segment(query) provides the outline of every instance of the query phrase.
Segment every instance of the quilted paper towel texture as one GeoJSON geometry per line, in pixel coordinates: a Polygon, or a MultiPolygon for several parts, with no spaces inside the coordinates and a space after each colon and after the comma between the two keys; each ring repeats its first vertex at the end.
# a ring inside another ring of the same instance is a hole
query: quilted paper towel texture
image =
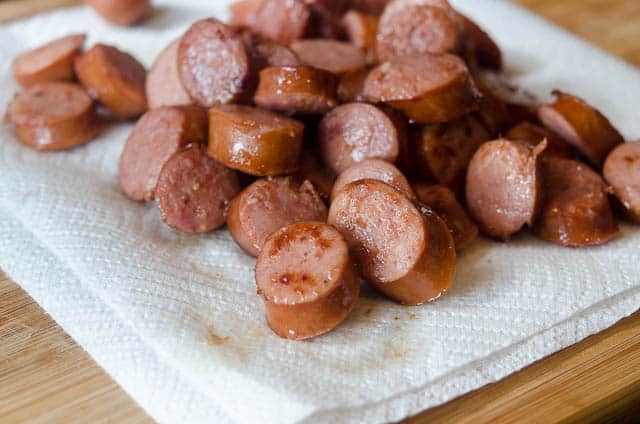
{"type": "MultiPolygon", "coordinates": [[[[563,249],[524,235],[505,245],[482,239],[460,255],[455,284],[447,295],[430,305],[412,308],[401,307],[367,290],[350,318],[334,332],[308,342],[289,342],[275,337],[265,325],[261,300],[256,296],[252,270],[254,261],[238,249],[224,230],[198,237],[179,234],[163,225],[155,206],[136,204],[125,199],[117,185],[117,161],[131,124],[112,126],[97,140],[68,152],[41,154],[21,146],[6,125],[0,129],[0,267],[22,286],[159,422],[348,422],[397,420],[496,380],[544,356],[603,329],[640,308],[639,228],[623,225],[621,237],[604,247],[585,249],[563,249]]],[[[559,87],[582,96],[603,110],[629,139],[640,138],[636,99],[640,98],[640,72],[509,3],[498,0],[459,0],[453,3],[486,27],[504,49],[509,77],[546,100],[551,89],[559,87]]],[[[87,31],[90,42],[112,43],[132,53],[148,66],[159,51],[198,18],[210,16],[226,17],[227,1],[158,1],[159,11],[146,25],[131,29],[112,27],[82,6],[45,14],[0,27],[0,104],[4,108],[17,88],[9,73],[10,59],[18,52],[72,31],[87,31]]]]}

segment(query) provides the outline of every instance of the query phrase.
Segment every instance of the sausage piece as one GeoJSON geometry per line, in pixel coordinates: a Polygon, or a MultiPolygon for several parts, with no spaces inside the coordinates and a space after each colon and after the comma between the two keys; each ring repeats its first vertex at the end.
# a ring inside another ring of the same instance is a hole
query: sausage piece
{"type": "Polygon", "coordinates": [[[175,106],[188,105],[193,102],[185,89],[179,76],[177,59],[180,40],[178,39],[167,46],[157,57],[149,71],[146,79],[145,88],[148,104],[151,109],[163,106],[175,106]]]}
{"type": "Polygon", "coordinates": [[[12,63],[12,73],[15,80],[21,85],[25,87],[38,83],[53,81],[70,81],[74,79],[73,60],[75,56],[79,53],[86,39],[86,34],[73,34],[52,41],[32,50],[23,53],[15,57],[12,63]]]}
{"type": "Polygon", "coordinates": [[[262,36],[282,44],[287,45],[296,40],[304,37],[308,32],[311,26],[312,18],[312,13],[309,5],[301,0],[263,0],[256,14],[253,25],[251,27],[253,31],[262,36]]]}
{"type": "Polygon", "coordinates": [[[400,133],[391,119],[385,112],[375,106],[364,103],[348,103],[340,106],[332,110],[324,116],[319,125],[319,143],[324,163],[336,173],[340,173],[354,164],[367,159],[377,158],[394,163],[399,155],[400,133]]]}
{"type": "Polygon", "coordinates": [[[392,60],[396,57],[429,53],[434,54],[439,54],[459,51],[461,44],[461,35],[459,26],[448,9],[416,1],[392,1],[385,9],[380,18],[377,33],[376,54],[379,61],[387,61],[392,60]]]}
{"type": "Polygon", "coordinates": [[[232,102],[238,99],[248,84],[251,71],[249,57],[240,34],[232,28],[213,18],[196,21],[187,31],[181,39],[178,49],[178,71],[184,87],[194,101],[201,106],[210,107],[216,104],[224,104],[232,102]]]}
{"type": "Polygon", "coordinates": [[[447,225],[452,235],[455,246],[457,250],[461,250],[467,247],[477,238],[479,230],[477,226],[471,219],[463,207],[457,200],[455,194],[447,187],[439,185],[433,185],[420,182],[414,184],[413,187],[418,200],[423,204],[432,209],[447,225]]]}
{"type": "Polygon", "coordinates": [[[119,163],[119,183],[124,193],[131,199],[135,201],[149,201],[153,199],[158,177],[165,162],[173,155],[189,143],[205,143],[207,139],[208,116],[205,110],[196,106],[175,106],[152,109],[145,113],[136,124],[126,141],[119,163]]]}
{"type": "Polygon", "coordinates": [[[366,179],[350,183],[340,190],[330,207],[328,222],[336,227],[346,239],[353,257],[363,276],[382,292],[391,298],[407,305],[418,305],[438,298],[451,284],[454,273],[456,257],[452,238],[444,222],[425,208],[424,213],[410,200],[397,190],[381,181],[366,179]]]}
{"type": "Polygon", "coordinates": [[[542,197],[540,172],[538,164],[539,149],[532,150],[526,143],[500,139],[483,144],[474,155],[469,165],[466,183],[466,199],[469,210],[482,231],[489,236],[506,240],[521,229],[525,224],[532,225],[540,207],[542,197]]]}
{"type": "Polygon", "coordinates": [[[320,222],[306,222],[292,224],[274,233],[268,240],[263,251],[256,261],[255,276],[258,292],[265,301],[266,317],[269,327],[280,337],[296,340],[301,340],[318,336],[332,330],[344,320],[355,306],[359,297],[360,283],[349,256],[347,244],[344,239],[335,228],[320,222]]]}
{"type": "Polygon", "coordinates": [[[238,178],[235,172],[221,165],[207,155],[203,146],[196,144],[191,144],[184,149],[174,154],[163,166],[159,175],[155,192],[155,197],[163,219],[166,224],[177,230],[188,233],[201,233],[211,231],[224,225],[228,203],[240,190],[238,178]]]}
{"type": "Polygon", "coordinates": [[[356,10],[349,10],[342,18],[342,25],[344,26],[349,42],[360,48],[365,49],[373,48],[375,46],[377,29],[379,20],[377,16],[360,12],[356,10]]]}
{"type": "Polygon", "coordinates": [[[377,159],[370,159],[355,164],[344,171],[339,175],[333,186],[331,194],[331,199],[335,198],[343,187],[352,182],[364,179],[370,179],[382,181],[404,194],[409,199],[414,200],[416,196],[403,173],[391,163],[377,159]]]}
{"type": "Polygon", "coordinates": [[[434,123],[447,122],[461,117],[477,108],[477,94],[469,75],[467,67],[459,57],[447,54],[437,56],[426,54],[399,57],[380,65],[372,70],[365,81],[364,94],[371,102],[384,102],[401,111],[410,119],[417,123],[434,123]]]}
{"type": "Polygon", "coordinates": [[[239,105],[221,105],[209,109],[210,128],[208,153],[212,157],[228,167],[256,176],[269,176],[285,174],[295,172],[298,168],[298,161],[302,146],[302,138],[304,126],[301,122],[264,110],[252,107],[239,105]]]}
{"type": "Polygon", "coordinates": [[[366,101],[364,94],[364,84],[370,70],[366,68],[361,68],[361,69],[341,75],[337,89],[337,95],[338,99],[341,103],[358,102],[362,102],[366,101]]]}
{"type": "Polygon", "coordinates": [[[304,147],[300,157],[299,169],[296,175],[303,180],[309,180],[316,189],[321,197],[327,202],[330,198],[333,186],[337,176],[328,168],[321,163],[318,159],[318,155],[312,150],[304,147]]]}
{"type": "Polygon", "coordinates": [[[473,62],[474,66],[478,66],[495,70],[500,71],[503,66],[502,53],[500,49],[493,39],[475,22],[465,15],[458,13],[462,21],[465,31],[464,40],[467,57],[473,62]]]}
{"type": "Polygon", "coordinates": [[[85,3],[92,7],[97,13],[110,22],[122,26],[130,26],[138,23],[147,18],[152,12],[151,0],[85,0],[85,3]]]}
{"type": "Polygon", "coordinates": [[[555,103],[543,106],[538,109],[538,117],[544,125],[559,135],[585,155],[589,162],[596,166],[601,167],[608,153],[616,146],[624,141],[622,136],[611,124],[608,119],[597,110],[579,98],[559,91],[553,91],[556,98],[555,103]]]}
{"type": "Polygon", "coordinates": [[[596,245],[606,243],[617,235],[619,229],[608,200],[608,189],[601,177],[587,166],[574,160],[550,156],[542,158],[541,164],[544,186],[545,202],[535,227],[536,234],[542,238],[560,245],[575,247],[596,245]]]}
{"type": "Polygon", "coordinates": [[[93,102],[84,89],[76,84],[64,82],[47,82],[33,85],[16,94],[14,98],[8,106],[5,119],[15,125],[16,134],[22,143],[37,150],[45,151],[67,149],[87,142],[96,136],[102,127],[96,117],[93,102]]]}
{"type": "Polygon", "coordinates": [[[336,94],[337,81],[334,75],[330,72],[310,67],[270,67],[264,69],[260,72],[259,83],[253,101],[259,106],[264,108],[288,113],[311,114],[323,114],[337,105],[336,94]]]}
{"type": "Polygon", "coordinates": [[[230,24],[235,26],[252,27],[256,22],[256,17],[258,12],[262,5],[263,0],[241,0],[233,2],[229,7],[230,15],[230,24]]]}
{"type": "Polygon", "coordinates": [[[291,48],[305,65],[328,71],[338,75],[357,70],[365,66],[366,62],[364,50],[352,44],[335,40],[323,39],[309,39],[294,42],[290,46],[291,48]]]}
{"type": "Polygon", "coordinates": [[[530,147],[534,147],[544,140],[547,140],[547,147],[542,154],[547,155],[554,155],[560,157],[570,158],[573,154],[572,147],[556,134],[546,128],[524,121],[508,130],[506,134],[506,138],[512,140],[518,140],[526,142],[530,147]]]}
{"type": "Polygon", "coordinates": [[[307,221],[326,221],[328,210],[310,181],[303,181],[290,177],[278,177],[257,180],[246,188],[230,202],[227,220],[228,230],[238,245],[250,255],[257,256],[266,240],[273,232],[285,226],[296,222],[307,221]]]}
{"type": "Polygon", "coordinates": [[[112,46],[101,44],[97,44],[88,51],[76,57],[74,65],[77,76],[83,86],[117,118],[126,119],[137,117],[146,111],[147,105],[145,90],[146,71],[143,65],[131,55],[112,46]]]}
{"type": "Polygon", "coordinates": [[[629,142],[619,145],[610,152],[604,164],[603,173],[605,179],[612,187],[615,195],[624,209],[628,217],[636,223],[640,223],[640,141],[629,142]]]}

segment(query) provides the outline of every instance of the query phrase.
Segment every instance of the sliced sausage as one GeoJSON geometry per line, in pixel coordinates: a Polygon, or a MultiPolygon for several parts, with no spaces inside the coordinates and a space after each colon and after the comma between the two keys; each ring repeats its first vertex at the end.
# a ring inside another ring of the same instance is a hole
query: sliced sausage
{"type": "Polygon", "coordinates": [[[366,60],[364,50],[352,44],[335,40],[323,39],[308,39],[294,42],[290,46],[304,64],[331,72],[334,74],[339,75],[362,68],[366,65],[366,60]]]}
{"type": "Polygon", "coordinates": [[[150,16],[153,10],[150,0],[85,0],[85,3],[92,7],[97,13],[110,22],[122,26],[130,26],[138,23],[150,16]]]}
{"type": "Polygon", "coordinates": [[[402,111],[406,116],[417,123],[432,123],[447,122],[461,117],[477,108],[477,94],[469,75],[467,67],[459,57],[447,54],[438,56],[425,54],[398,57],[375,68],[370,72],[365,82],[364,93],[371,102],[383,102],[402,111]]]}
{"type": "Polygon", "coordinates": [[[399,155],[400,134],[393,121],[380,109],[375,106],[364,103],[348,103],[340,106],[332,110],[324,116],[319,125],[319,143],[324,163],[336,173],[340,173],[354,164],[367,159],[379,158],[394,163],[399,155]]]}
{"type": "Polygon", "coordinates": [[[543,127],[525,121],[508,130],[506,134],[506,139],[524,141],[532,147],[534,147],[544,140],[547,140],[547,147],[542,154],[569,158],[573,155],[573,151],[570,145],[557,135],[547,128],[543,127]]]}
{"type": "Polygon", "coordinates": [[[640,141],[624,143],[613,149],[609,154],[604,164],[603,173],[605,180],[612,186],[615,195],[624,209],[628,217],[637,223],[640,223],[640,141]]]}
{"type": "Polygon", "coordinates": [[[252,59],[255,63],[256,68],[259,70],[269,67],[280,66],[286,66],[293,67],[302,65],[301,61],[293,50],[283,45],[267,40],[259,40],[254,43],[250,52],[252,59]]]}
{"type": "Polygon", "coordinates": [[[119,163],[119,183],[124,193],[131,199],[135,201],[151,201],[154,197],[154,193],[160,172],[165,162],[173,155],[189,143],[205,143],[207,139],[208,117],[205,110],[196,106],[174,106],[156,108],[148,111],[139,119],[126,141],[119,163]]]}
{"type": "Polygon", "coordinates": [[[477,238],[479,230],[477,226],[457,200],[454,192],[447,187],[439,185],[433,185],[420,182],[414,184],[413,187],[418,200],[423,204],[432,209],[447,225],[452,235],[455,246],[457,250],[461,250],[467,247],[477,238]]]}
{"type": "Polygon", "coordinates": [[[79,53],[86,39],[86,34],[73,34],[52,41],[32,50],[23,53],[15,57],[12,63],[12,73],[15,80],[21,85],[25,87],[41,82],[58,81],[70,81],[74,79],[73,60],[75,56],[79,53]]]}
{"type": "Polygon", "coordinates": [[[47,82],[35,84],[18,93],[11,102],[8,107],[5,119],[14,124],[16,133],[20,141],[26,145],[35,149],[45,151],[66,149],[85,143],[95,137],[102,127],[97,119],[93,103],[91,99],[83,88],[76,84],[64,82],[47,82]]]}
{"type": "Polygon", "coordinates": [[[229,232],[240,247],[252,256],[258,255],[267,238],[275,231],[285,226],[296,222],[307,221],[326,221],[327,215],[327,209],[314,187],[309,181],[303,181],[290,177],[277,177],[257,180],[246,188],[230,202],[227,223],[229,232]]]}
{"type": "Polygon", "coordinates": [[[309,148],[304,148],[300,157],[300,162],[299,169],[296,175],[303,180],[309,180],[313,185],[324,200],[328,201],[330,198],[333,186],[337,176],[327,167],[322,164],[318,158],[320,156],[309,148]]]}
{"type": "Polygon", "coordinates": [[[349,10],[342,18],[342,24],[344,27],[349,41],[354,45],[360,48],[365,49],[374,48],[376,40],[376,35],[379,19],[377,16],[360,12],[356,10],[349,10]]]}
{"type": "Polygon", "coordinates": [[[265,301],[266,317],[269,327],[280,337],[296,340],[308,339],[331,331],[345,319],[357,303],[360,289],[359,279],[351,262],[345,240],[335,228],[320,222],[305,222],[290,225],[274,233],[265,244],[265,248],[256,261],[255,276],[258,292],[265,301]]]}
{"type": "Polygon", "coordinates": [[[201,233],[211,231],[224,225],[228,204],[231,200],[240,190],[238,179],[235,172],[223,166],[207,155],[204,147],[198,144],[193,144],[174,154],[163,166],[159,175],[155,192],[155,197],[163,219],[166,224],[179,231],[190,233],[201,233]]]}
{"type": "Polygon", "coordinates": [[[535,231],[542,238],[561,245],[575,247],[595,245],[606,243],[617,235],[619,229],[608,200],[608,189],[601,177],[587,166],[574,160],[550,156],[542,158],[542,174],[544,181],[545,202],[536,224],[535,231]]]}
{"type": "Polygon", "coordinates": [[[180,41],[181,40],[177,39],[167,46],[158,56],[149,71],[146,79],[145,90],[149,108],[155,108],[163,106],[173,106],[188,105],[193,102],[183,85],[179,75],[177,58],[180,41]]]}
{"type": "Polygon", "coordinates": [[[358,102],[362,102],[366,101],[364,94],[364,84],[370,70],[366,68],[361,68],[361,69],[351,72],[344,73],[340,78],[337,90],[337,94],[338,98],[341,103],[358,102]]]}
{"type": "Polygon", "coordinates": [[[336,94],[337,81],[334,75],[330,72],[310,67],[270,67],[263,69],[260,73],[259,83],[253,101],[259,106],[264,108],[288,113],[311,114],[323,114],[337,105],[336,94]]]}
{"type": "Polygon", "coordinates": [[[461,119],[449,123],[424,126],[416,129],[412,136],[412,145],[414,150],[415,172],[424,178],[455,189],[463,185],[467,167],[473,155],[482,143],[489,140],[490,136],[480,121],[472,116],[467,116],[461,119]]]}
{"type": "Polygon", "coordinates": [[[146,111],[147,105],[145,90],[146,71],[143,65],[131,55],[112,46],[97,44],[88,51],[76,57],[74,66],[77,76],[83,86],[117,118],[126,119],[137,117],[146,111]]]}
{"type": "Polygon", "coordinates": [[[451,236],[444,222],[425,208],[424,214],[416,205],[399,191],[381,181],[366,179],[350,183],[339,191],[330,208],[328,222],[336,227],[346,239],[353,257],[363,276],[378,289],[391,298],[408,305],[418,305],[438,298],[451,285],[455,267],[455,250],[451,236]]]}
{"type": "Polygon", "coordinates": [[[271,176],[291,173],[297,171],[299,157],[302,147],[302,140],[304,125],[299,121],[268,111],[253,107],[237,105],[220,105],[209,109],[210,128],[208,153],[216,160],[229,167],[256,176],[271,176]]]}
{"type": "Polygon", "coordinates": [[[210,107],[216,104],[224,104],[232,102],[239,98],[248,84],[251,70],[249,56],[241,36],[230,27],[213,18],[198,21],[189,28],[182,38],[178,50],[178,71],[184,87],[194,101],[201,106],[210,107]]]}
{"type": "Polygon", "coordinates": [[[334,199],[342,188],[352,182],[364,179],[370,179],[382,181],[396,189],[402,193],[408,198],[414,200],[416,196],[403,173],[391,163],[377,159],[370,159],[355,164],[347,169],[339,175],[333,186],[330,199],[334,199]]]}
{"type": "Polygon", "coordinates": [[[532,225],[541,205],[542,193],[538,158],[539,150],[533,150],[524,142],[501,139],[485,143],[477,150],[469,164],[466,183],[466,201],[470,212],[482,231],[487,235],[505,240],[520,230],[525,224],[532,225]]]}
{"type": "Polygon", "coordinates": [[[597,110],[579,98],[559,91],[553,91],[556,98],[555,103],[543,106],[538,109],[538,116],[544,125],[562,137],[570,144],[578,149],[594,166],[601,167],[608,153],[616,146],[624,141],[622,136],[611,124],[608,119],[597,110]]]}
{"type": "Polygon", "coordinates": [[[468,60],[472,61],[474,65],[499,71],[503,66],[502,53],[500,49],[493,39],[475,22],[465,15],[458,13],[461,19],[465,30],[464,41],[466,53],[468,60]]]}
{"type": "Polygon", "coordinates": [[[255,32],[260,35],[285,45],[302,38],[307,34],[311,26],[312,18],[312,13],[309,5],[302,0],[263,0],[261,5],[256,14],[255,20],[251,28],[255,32]]]}
{"type": "Polygon", "coordinates": [[[392,60],[396,57],[429,53],[438,54],[459,51],[462,41],[460,28],[451,12],[447,8],[439,7],[419,1],[392,1],[385,9],[380,18],[377,33],[376,54],[379,61],[387,61],[392,60]]]}
{"type": "Polygon", "coordinates": [[[262,5],[263,0],[241,0],[233,2],[229,7],[230,15],[230,24],[235,26],[252,27],[256,22],[256,17],[258,12],[262,5]]]}

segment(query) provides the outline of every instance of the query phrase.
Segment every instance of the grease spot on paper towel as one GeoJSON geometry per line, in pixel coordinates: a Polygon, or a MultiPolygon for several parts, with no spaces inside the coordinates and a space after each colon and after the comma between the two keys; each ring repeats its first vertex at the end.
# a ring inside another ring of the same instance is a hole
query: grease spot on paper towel
{"type": "Polygon", "coordinates": [[[228,336],[221,336],[215,333],[215,328],[214,330],[213,326],[209,326],[206,339],[208,344],[211,346],[219,346],[224,344],[228,342],[228,341],[232,339],[228,336]]]}

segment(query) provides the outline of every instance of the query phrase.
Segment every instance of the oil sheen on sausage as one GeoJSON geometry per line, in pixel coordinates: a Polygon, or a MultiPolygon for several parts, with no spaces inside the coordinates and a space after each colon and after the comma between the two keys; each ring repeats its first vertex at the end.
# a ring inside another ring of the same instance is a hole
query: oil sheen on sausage
{"type": "Polygon", "coordinates": [[[333,186],[331,197],[333,200],[342,188],[352,182],[364,179],[380,180],[393,187],[405,195],[409,199],[415,199],[415,195],[408,181],[402,172],[392,164],[386,161],[375,159],[369,159],[364,161],[357,163],[343,171],[338,177],[333,186]]]}

